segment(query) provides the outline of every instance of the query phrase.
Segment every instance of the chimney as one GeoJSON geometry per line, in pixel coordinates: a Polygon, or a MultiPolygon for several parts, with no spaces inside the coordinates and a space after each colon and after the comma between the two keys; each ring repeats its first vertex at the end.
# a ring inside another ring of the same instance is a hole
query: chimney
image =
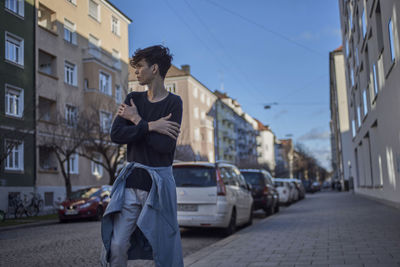
{"type": "Polygon", "coordinates": [[[181,70],[185,72],[185,73],[190,75],[190,65],[181,65],[181,70]]]}

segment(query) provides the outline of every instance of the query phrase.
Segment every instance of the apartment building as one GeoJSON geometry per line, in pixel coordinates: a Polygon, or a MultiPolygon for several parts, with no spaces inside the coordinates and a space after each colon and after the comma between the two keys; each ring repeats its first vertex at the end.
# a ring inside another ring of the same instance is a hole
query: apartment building
{"type": "Polygon", "coordinates": [[[353,183],[352,179],[354,178],[354,168],[352,168],[351,162],[354,162],[352,143],[352,136],[350,126],[348,104],[344,58],[343,49],[340,47],[330,53],[330,101],[331,119],[330,123],[331,133],[332,160],[333,176],[333,180],[341,183],[343,188],[347,188],[348,182],[353,183]]]}
{"type": "Polygon", "coordinates": [[[6,209],[8,192],[19,192],[31,189],[35,182],[35,155],[28,152],[34,150],[35,143],[34,88],[35,73],[34,70],[34,44],[35,40],[34,31],[34,20],[35,12],[33,0],[4,0],[0,8],[0,61],[0,155],[0,209],[6,209]]]}
{"type": "Polygon", "coordinates": [[[259,144],[259,146],[257,146],[257,161],[259,165],[267,168],[272,172],[270,173],[274,173],[276,164],[275,161],[275,139],[276,139],[275,135],[269,127],[263,124],[258,120],[256,120],[258,127],[259,136],[257,137],[257,141],[259,144]]]}
{"type": "Polygon", "coordinates": [[[275,143],[275,158],[276,162],[275,175],[276,177],[289,178],[293,178],[293,170],[294,152],[294,148],[292,139],[277,139],[275,143]]]}
{"type": "MultiPolygon", "coordinates": [[[[45,197],[45,204],[50,205],[56,198],[65,196],[65,182],[54,151],[47,149],[47,143],[49,139],[56,137],[67,145],[74,143],[62,138],[66,132],[76,127],[79,117],[84,115],[99,123],[103,132],[108,133],[117,107],[122,101],[126,94],[123,89],[128,86],[128,62],[129,58],[128,29],[131,20],[109,2],[105,0],[67,0],[63,1],[45,0],[36,0],[37,19],[36,24],[36,78],[37,134],[37,188],[45,197]]],[[[71,175],[71,183],[73,189],[90,186],[108,184],[110,179],[98,161],[103,161],[103,157],[97,153],[96,163],[79,155],[79,148],[64,165],[71,175]]],[[[65,150],[74,149],[66,146],[65,150]]]]}
{"type": "MultiPolygon", "coordinates": [[[[179,95],[182,99],[183,103],[183,115],[181,127],[181,132],[177,141],[177,147],[175,157],[178,160],[202,160],[215,162],[216,158],[214,150],[214,125],[216,96],[204,85],[191,74],[189,65],[184,65],[179,68],[173,65],[168,71],[165,80],[165,88],[172,93],[179,95]]],[[[147,90],[145,86],[140,86],[135,75],[134,68],[130,67],[129,82],[129,87],[130,91],[143,91],[147,90]]]]}
{"type": "Polygon", "coordinates": [[[233,99],[226,94],[216,90],[215,94],[218,98],[219,102],[216,110],[217,118],[217,133],[218,139],[216,151],[219,151],[220,160],[230,161],[242,167],[255,167],[258,165],[257,161],[258,155],[257,148],[260,144],[257,142],[258,134],[258,125],[255,119],[243,111],[238,101],[233,99]]]}
{"type": "Polygon", "coordinates": [[[360,194],[377,199],[392,205],[400,206],[400,144],[399,140],[400,126],[395,118],[400,117],[400,110],[399,106],[400,92],[398,88],[400,83],[400,70],[398,65],[400,57],[399,39],[400,15],[400,3],[395,0],[373,0],[366,1],[362,0],[339,0],[342,37],[343,41],[345,60],[347,94],[352,135],[352,147],[355,158],[348,165],[355,169],[355,191],[360,194]]]}

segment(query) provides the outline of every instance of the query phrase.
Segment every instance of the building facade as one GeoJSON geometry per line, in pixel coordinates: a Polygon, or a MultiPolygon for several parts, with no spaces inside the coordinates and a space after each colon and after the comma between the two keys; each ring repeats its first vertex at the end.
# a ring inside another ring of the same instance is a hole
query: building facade
{"type": "MultiPolygon", "coordinates": [[[[75,136],[66,136],[66,132],[73,132],[80,117],[86,116],[101,126],[104,133],[108,132],[118,105],[126,94],[122,88],[127,88],[128,82],[128,62],[129,58],[128,31],[128,26],[132,21],[106,0],[64,1],[36,0],[37,19],[36,24],[36,74],[37,138],[36,160],[37,178],[36,185],[39,192],[44,195],[46,206],[50,206],[56,199],[65,197],[65,181],[58,158],[54,150],[48,149],[50,140],[56,140],[66,151],[70,150],[74,152],[64,164],[65,171],[71,174],[70,181],[73,189],[98,185],[109,184],[109,178],[108,174],[101,165],[80,155],[82,148],[74,149],[75,136]]],[[[103,157],[99,154],[96,160],[103,161],[103,157]]]]}
{"type": "Polygon", "coordinates": [[[345,59],[347,94],[352,135],[352,147],[355,159],[348,165],[355,169],[355,191],[360,194],[384,201],[400,207],[400,145],[399,138],[400,126],[394,119],[400,117],[400,109],[398,104],[400,97],[400,92],[398,88],[400,76],[399,62],[400,56],[399,40],[400,14],[400,4],[397,0],[377,1],[359,1],[339,0],[341,27],[345,59]]]}
{"type": "Polygon", "coordinates": [[[8,201],[8,192],[24,192],[31,191],[35,183],[35,153],[29,153],[35,149],[35,110],[34,106],[35,88],[35,59],[34,55],[35,41],[35,32],[34,27],[35,9],[33,0],[22,0],[16,1],[4,0],[0,8],[0,61],[0,156],[0,209],[6,210],[8,201]]]}
{"type": "Polygon", "coordinates": [[[339,181],[342,185],[344,189],[350,180],[351,184],[354,177],[354,170],[351,165],[351,162],[354,162],[352,144],[352,136],[350,126],[347,93],[344,58],[342,47],[341,47],[330,53],[330,101],[331,119],[330,123],[331,133],[332,158],[333,178],[334,182],[339,181]]]}
{"type": "Polygon", "coordinates": [[[258,128],[259,136],[257,137],[259,145],[257,148],[258,158],[257,156],[258,165],[266,167],[273,175],[274,173],[276,164],[275,161],[275,140],[276,138],[274,134],[268,126],[262,124],[260,121],[256,120],[258,125],[258,128]]]}
{"type": "MultiPolygon", "coordinates": [[[[165,80],[165,88],[169,91],[180,96],[183,102],[183,114],[181,126],[181,132],[178,138],[175,159],[188,161],[193,160],[198,161],[202,160],[204,161],[215,162],[216,158],[214,147],[215,108],[216,96],[204,85],[191,75],[189,65],[183,65],[180,69],[173,65],[168,71],[165,80]]],[[[145,86],[139,85],[136,77],[134,68],[130,67],[129,84],[130,91],[143,91],[147,90],[145,86]]]]}

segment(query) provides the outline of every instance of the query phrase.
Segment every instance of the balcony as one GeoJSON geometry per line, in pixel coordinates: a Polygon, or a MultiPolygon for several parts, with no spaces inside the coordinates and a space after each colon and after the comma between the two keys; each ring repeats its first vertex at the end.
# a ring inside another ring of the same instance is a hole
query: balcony
{"type": "Polygon", "coordinates": [[[90,45],[88,48],[82,49],[83,59],[85,61],[91,60],[95,60],[117,71],[121,71],[121,63],[120,59],[113,57],[112,54],[107,52],[103,50],[99,47],[93,46],[90,45]]]}

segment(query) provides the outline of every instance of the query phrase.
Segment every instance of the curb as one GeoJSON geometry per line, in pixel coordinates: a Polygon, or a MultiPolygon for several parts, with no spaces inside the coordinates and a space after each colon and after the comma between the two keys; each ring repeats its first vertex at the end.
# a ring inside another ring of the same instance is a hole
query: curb
{"type": "Polygon", "coordinates": [[[6,231],[13,230],[17,229],[34,227],[50,225],[59,223],[59,220],[53,219],[55,220],[47,220],[35,222],[22,224],[17,225],[0,227],[0,232],[4,232],[6,231]]]}
{"type": "Polygon", "coordinates": [[[238,239],[244,234],[252,231],[257,228],[268,220],[273,218],[275,216],[269,216],[265,218],[254,224],[243,229],[238,232],[215,243],[185,257],[184,258],[184,266],[186,267],[191,266],[201,260],[208,257],[211,254],[217,250],[222,248],[231,243],[236,241],[238,239]]]}

